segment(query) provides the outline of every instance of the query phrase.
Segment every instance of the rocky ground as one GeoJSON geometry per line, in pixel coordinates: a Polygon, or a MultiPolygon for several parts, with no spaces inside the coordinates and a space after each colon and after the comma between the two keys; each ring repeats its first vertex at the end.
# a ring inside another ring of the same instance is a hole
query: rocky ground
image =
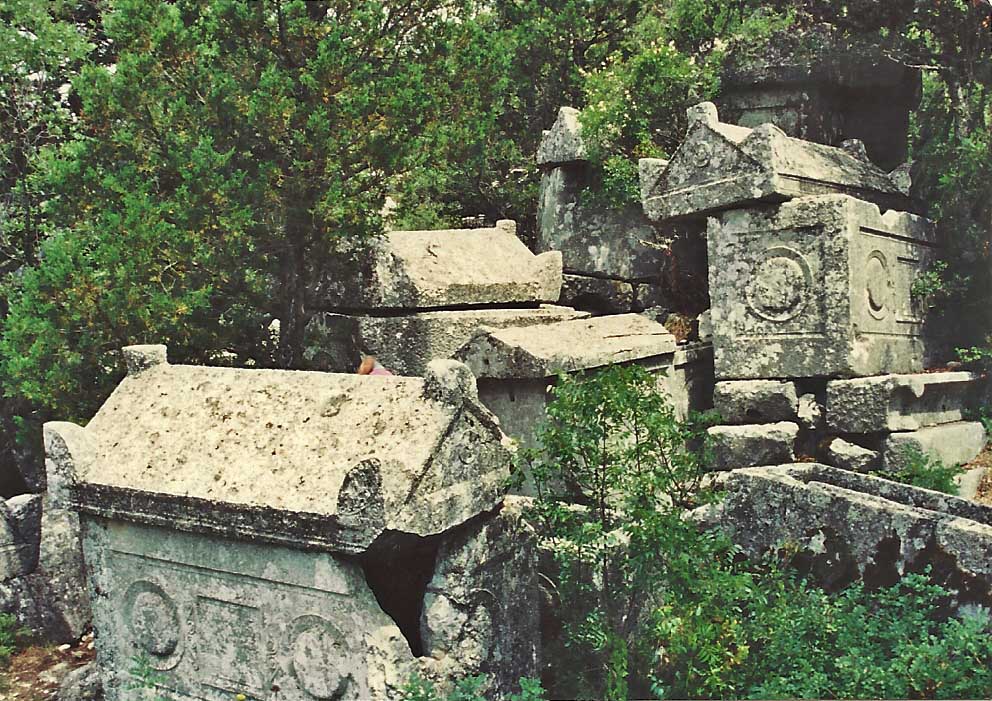
{"type": "Polygon", "coordinates": [[[979,486],[976,498],[977,501],[992,505],[992,449],[987,448],[973,461],[969,465],[969,467],[977,467],[982,466],[986,467],[986,472],[979,486]]]}
{"type": "Polygon", "coordinates": [[[55,698],[61,683],[69,673],[91,661],[94,657],[92,633],[88,633],[79,641],[71,645],[51,646],[32,645],[22,650],[13,656],[7,669],[0,672],[0,701],[48,701],[55,698]]]}

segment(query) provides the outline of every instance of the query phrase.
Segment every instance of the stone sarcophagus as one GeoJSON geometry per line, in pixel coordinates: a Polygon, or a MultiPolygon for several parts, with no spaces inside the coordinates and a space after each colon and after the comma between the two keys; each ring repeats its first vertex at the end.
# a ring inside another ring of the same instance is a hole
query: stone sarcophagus
{"type": "Polygon", "coordinates": [[[428,583],[450,581],[446,563],[454,559],[485,573],[486,589],[512,590],[526,568],[528,545],[520,544],[515,571],[487,562],[479,522],[512,533],[516,522],[499,511],[511,458],[493,416],[479,403],[470,371],[452,360],[433,363],[424,379],[168,365],[162,345],[125,348],[130,373],[85,429],[65,422],[45,425],[51,441],[61,446],[61,469],[71,476],[72,499],[81,516],[100,666],[108,701],[126,699],[136,661],[155,670],[157,698],[229,701],[239,693],[253,699],[392,699],[413,672],[439,680],[466,674],[488,674],[494,697],[504,696],[520,676],[534,673],[536,638],[525,625],[512,632],[512,653],[500,646],[509,626],[454,630],[426,604],[447,593],[450,607],[497,621],[537,619],[519,608],[529,603],[526,592],[496,600],[479,595],[472,582],[459,579],[455,592],[428,592],[428,583]],[[452,665],[447,647],[467,646],[482,652],[469,666],[452,665]]]}
{"type": "Polygon", "coordinates": [[[860,376],[894,372],[920,372],[924,361],[921,311],[915,305],[911,289],[918,273],[926,269],[933,257],[934,231],[931,221],[910,214],[891,211],[884,214],[873,204],[842,195],[800,198],[783,204],[730,211],[709,219],[708,240],[716,377],[723,379],[791,378],[860,376]]]}
{"type": "Polygon", "coordinates": [[[845,194],[877,204],[884,209],[906,210],[911,207],[910,199],[891,176],[870,162],[860,142],[850,142],[847,148],[827,146],[790,137],[776,126],[768,123],[753,129],[722,123],[713,103],[703,103],[688,110],[690,125],[685,139],[668,162],[649,160],[641,165],[643,207],[648,218],[655,221],[666,221],[752,205],[758,202],[779,202],[800,197],[830,194],[845,194]]]}

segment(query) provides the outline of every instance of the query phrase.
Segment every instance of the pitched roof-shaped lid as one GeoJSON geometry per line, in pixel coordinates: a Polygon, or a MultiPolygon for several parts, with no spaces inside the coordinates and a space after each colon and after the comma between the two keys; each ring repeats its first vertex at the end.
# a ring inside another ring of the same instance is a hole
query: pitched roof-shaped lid
{"type": "Polygon", "coordinates": [[[556,120],[551,129],[544,132],[537,152],[537,162],[539,166],[552,166],[588,160],[588,155],[586,147],[582,138],[580,118],[580,111],[570,107],[561,107],[556,120]]]}
{"type": "Polygon", "coordinates": [[[531,328],[481,329],[454,355],[470,368],[478,378],[550,378],[560,372],[572,372],[600,367],[615,363],[637,361],[673,353],[676,348],[676,339],[663,325],[637,314],[626,314],[567,321],[531,328]]]}
{"type": "Polygon", "coordinates": [[[329,306],[340,309],[413,309],[426,310],[471,305],[497,305],[511,303],[549,303],[557,301],[562,283],[562,257],[557,251],[535,255],[516,237],[514,221],[500,221],[494,228],[424,231],[395,231],[387,233],[379,243],[358,255],[358,260],[344,263],[338,268],[330,269],[324,284],[324,298],[329,306]]]}
{"type": "Polygon", "coordinates": [[[689,110],[690,124],[686,138],[643,199],[645,211],[649,218],[659,221],[687,216],[695,216],[738,207],[760,200],[779,201],[807,195],[846,194],[875,203],[886,209],[908,209],[912,203],[893,179],[853,148],[832,147],[790,137],[769,123],[753,129],[721,123],[712,103],[704,103],[689,110]]]}
{"type": "MultiPolygon", "coordinates": [[[[374,539],[384,528],[427,535],[444,530],[496,505],[499,496],[486,486],[505,477],[509,456],[501,444],[502,436],[490,414],[478,402],[470,372],[460,364],[433,366],[426,378],[187,366],[158,363],[128,374],[85,429],[87,455],[76,464],[81,487],[105,488],[233,509],[260,509],[275,513],[307,514],[343,529],[359,517],[379,522],[360,526],[368,533],[349,533],[349,544],[374,539]],[[472,433],[476,458],[471,469],[457,465],[461,478],[445,483],[448,441],[462,429],[472,433]],[[468,497],[457,503],[442,499],[446,506],[435,515],[408,513],[419,489],[425,499],[437,496],[432,490],[457,488],[460,481],[468,497]],[[364,490],[364,514],[349,513],[357,492],[364,490]]],[[[88,505],[100,508],[99,498],[88,505]]]]}

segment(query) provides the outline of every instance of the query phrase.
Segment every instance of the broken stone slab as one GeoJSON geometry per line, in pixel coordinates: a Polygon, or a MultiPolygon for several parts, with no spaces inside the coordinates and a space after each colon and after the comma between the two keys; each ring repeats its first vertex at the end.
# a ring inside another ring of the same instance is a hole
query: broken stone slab
{"type": "Polygon", "coordinates": [[[797,412],[800,425],[805,429],[809,431],[819,431],[825,424],[825,409],[815,394],[809,393],[799,396],[797,412]]]}
{"type": "Polygon", "coordinates": [[[580,111],[571,107],[564,106],[559,109],[557,118],[550,130],[544,131],[537,151],[537,162],[539,166],[554,166],[588,160],[588,153],[581,134],[580,111]]]}
{"type": "Polygon", "coordinates": [[[559,305],[599,314],[622,314],[635,311],[635,287],[629,282],[620,279],[574,274],[564,274],[562,289],[559,305]]]}
{"type": "Polygon", "coordinates": [[[795,420],[797,416],[798,398],[795,383],[791,382],[771,380],[750,380],[748,381],[725,381],[716,383],[714,394],[714,410],[719,413],[722,421],[728,424],[756,424],[795,420]]]}
{"type": "Polygon", "coordinates": [[[441,533],[495,507],[500,502],[511,459],[493,415],[479,402],[474,388],[459,380],[459,365],[442,362],[429,365],[426,379],[308,372],[184,366],[162,363],[125,378],[85,429],[65,424],[47,424],[54,438],[79,433],[84,439],[62,459],[74,470],[73,504],[84,514],[200,532],[356,554],[363,552],[385,531],[425,537],[441,533]],[[430,388],[447,384],[458,390],[438,394],[430,388]]]}
{"type": "Polygon", "coordinates": [[[913,283],[934,257],[934,229],[931,221],[910,214],[892,211],[883,214],[872,204],[840,194],[796,199],[778,206],[737,210],[710,219],[708,231],[710,297],[718,379],[849,377],[922,371],[926,349],[922,331],[924,310],[912,296],[913,283]]]}
{"type": "Polygon", "coordinates": [[[570,320],[587,318],[590,313],[560,306],[543,305],[535,309],[491,309],[421,312],[396,316],[347,315],[326,313],[316,315],[307,328],[307,350],[305,354],[310,369],[337,372],[355,372],[363,354],[375,355],[384,366],[399,375],[422,376],[431,360],[449,358],[481,328],[530,327],[570,320]]]}
{"type": "Polygon", "coordinates": [[[510,380],[524,378],[540,379],[553,377],[562,372],[583,371],[623,362],[644,361],[671,355],[676,349],[676,340],[665,327],[638,314],[623,314],[560,322],[532,328],[480,329],[454,356],[465,363],[478,378],[510,380]]]}
{"type": "Polygon", "coordinates": [[[827,459],[829,464],[840,469],[856,472],[867,472],[877,468],[880,464],[881,458],[880,453],[840,438],[835,438],[829,445],[827,449],[827,459]]]}
{"type": "MultiPolygon", "coordinates": [[[[912,204],[888,174],[870,162],[851,154],[848,150],[793,138],[771,123],[752,129],[720,122],[715,104],[703,103],[688,110],[690,124],[686,137],[643,202],[644,210],[650,220],[659,222],[685,217],[697,217],[725,210],[754,205],[758,202],[776,202],[815,195],[844,194],[874,203],[883,209],[908,210],[912,204]]],[[[650,172],[650,163],[644,169],[650,172]]]]}
{"type": "Polygon", "coordinates": [[[653,224],[645,216],[641,207],[636,205],[612,208],[596,204],[588,199],[588,178],[585,165],[557,166],[542,174],[538,205],[538,231],[536,246],[537,251],[560,251],[566,272],[590,274],[632,281],[656,281],[663,262],[663,252],[657,244],[658,235],[653,224]]]}
{"type": "Polygon", "coordinates": [[[325,310],[345,311],[362,310],[423,310],[464,306],[553,303],[559,298],[561,284],[562,264],[560,252],[549,252],[534,256],[517,237],[515,222],[504,220],[489,228],[429,231],[390,231],[375,241],[340,256],[327,265],[313,293],[314,303],[325,310]]]}
{"type": "Polygon", "coordinates": [[[760,465],[775,465],[795,461],[795,445],[799,430],[798,424],[787,422],[778,422],[769,424],[734,426],[716,426],[708,429],[709,445],[712,452],[711,469],[720,471],[760,465]]]}
{"type": "Polygon", "coordinates": [[[980,376],[967,372],[946,372],[925,374],[899,374],[831,381],[827,385],[827,415],[830,428],[841,433],[867,433],[887,431],[914,431],[926,427],[963,421],[972,407],[973,397],[980,385],[980,376]]]}
{"type": "Polygon", "coordinates": [[[979,465],[956,477],[955,482],[957,486],[957,495],[964,499],[975,500],[977,496],[980,486],[988,470],[987,466],[979,465]]]}
{"type": "Polygon", "coordinates": [[[920,429],[916,431],[889,434],[883,441],[883,470],[891,472],[897,471],[907,466],[908,459],[907,450],[914,450],[940,462],[946,466],[962,465],[971,461],[984,449],[987,439],[985,428],[981,422],[954,422],[920,429]]]}
{"type": "Polygon", "coordinates": [[[693,517],[703,525],[722,528],[747,557],[757,559],[790,543],[799,550],[794,562],[804,566],[817,582],[831,588],[840,588],[859,578],[870,584],[890,584],[905,572],[918,572],[931,565],[935,580],[955,592],[958,604],[992,605],[992,507],[936,492],[813,463],[736,470],[725,475],[721,486],[726,496],[722,502],[696,510],[693,517]]]}
{"type": "Polygon", "coordinates": [[[444,543],[438,552],[434,574],[427,586],[421,617],[421,629],[424,642],[424,655],[420,660],[425,677],[438,680],[440,686],[447,680],[470,675],[486,675],[486,698],[504,698],[519,691],[519,682],[522,677],[538,678],[540,670],[540,588],[535,534],[526,521],[526,512],[531,502],[525,498],[508,496],[500,512],[493,519],[476,523],[444,543]]]}

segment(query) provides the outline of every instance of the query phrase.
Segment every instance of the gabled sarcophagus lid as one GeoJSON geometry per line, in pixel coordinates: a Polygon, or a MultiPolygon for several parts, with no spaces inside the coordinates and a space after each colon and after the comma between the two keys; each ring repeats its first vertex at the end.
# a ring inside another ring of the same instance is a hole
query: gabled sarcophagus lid
{"type": "Polygon", "coordinates": [[[65,433],[74,475],[72,500],[81,512],[107,518],[344,553],[360,553],[386,531],[425,536],[439,534],[495,507],[501,500],[511,458],[494,418],[478,401],[474,378],[465,366],[454,361],[434,361],[423,378],[169,365],[162,345],[125,348],[130,372],[84,430],[69,424],[48,424],[45,429],[65,433]]]}
{"type": "Polygon", "coordinates": [[[877,204],[881,209],[913,210],[912,201],[892,177],[869,161],[860,141],[845,142],[845,147],[832,147],[790,137],[771,123],[752,129],[721,123],[713,103],[703,103],[688,110],[690,126],[684,141],[660,172],[642,165],[642,175],[653,181],[641,184],[645,214],[655,222],[708,214],[764,201],[779,202],[803,196],[834,194],[845,194],[877,204]]]}
{"type": "Polygon", "coordinates": [[[315,292],[315,298],[328,308],[345,311],[364,310],[426,310],[488,305],[555,303],[559,297],[562,280],[562,253],[555,251],[534,255],[515,234],[515,222],[506,219],[489,228],[424,231],[390,231],[371,246],[364,244],[350,256],[332,262],[315,292]]]}
{"type": "Polygon", "coordinates": [[[663,325],[637,313],[565,321],[532,328],[481,328],[455,355],[481,379],[551,378],[559,374],[594,369],[617,363],[638,363],[651,367],[662,362],[669,365],[676,348],[676,339],[663,325]]]}

